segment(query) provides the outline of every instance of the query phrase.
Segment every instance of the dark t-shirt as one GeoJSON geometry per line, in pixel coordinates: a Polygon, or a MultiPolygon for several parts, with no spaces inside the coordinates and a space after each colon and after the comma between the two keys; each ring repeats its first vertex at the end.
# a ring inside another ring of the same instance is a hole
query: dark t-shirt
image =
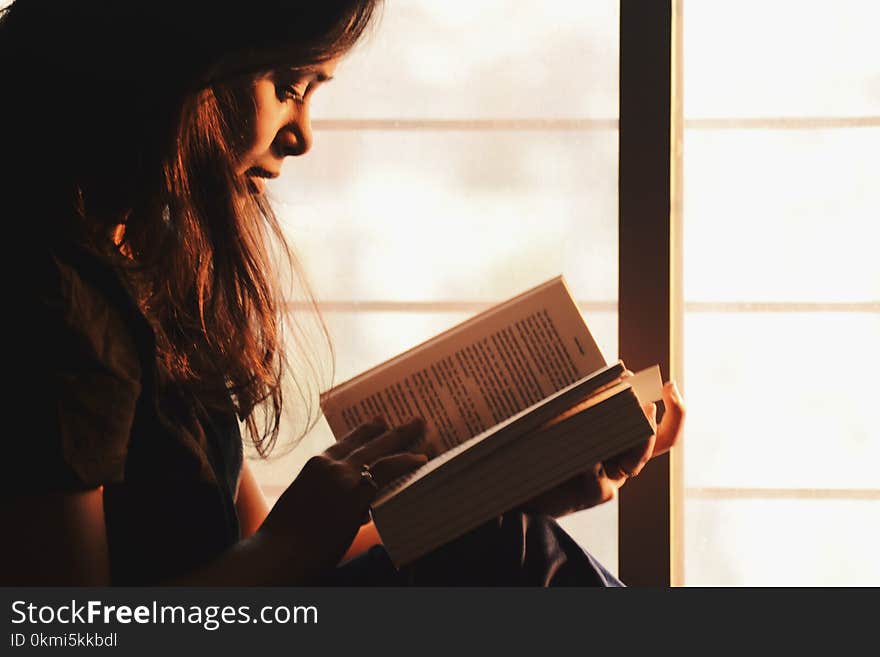
{"type": "Polygon", "coordinates": [[[20,409],[21,431],[12,439],[7,481],[13,494],[90,490],[102,485],[113,584],[151,584],[178,575],[206,562],[239,539],[239,524],[233,501],[242,463],[242,440],[235,414],[208,413],[179,389],[158,383],[154,333],[115,271],[90,254],[69,244],[57,244],[28,256],[24,289],[24,313],[16,321],[15,349],[26,356],[23,365],[13,366],[13,408],[20,409]]]}

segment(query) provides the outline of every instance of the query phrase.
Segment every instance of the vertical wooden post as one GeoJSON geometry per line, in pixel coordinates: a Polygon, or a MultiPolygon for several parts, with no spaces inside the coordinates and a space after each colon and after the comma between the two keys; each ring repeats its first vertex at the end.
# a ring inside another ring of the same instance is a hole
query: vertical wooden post
{"type": "MultiPolygon", "coordinates": [[[[620,0],[619,231],[619,352],[626,365],[634,371],[658,362],[665,380],[671,375],[673,300],[672,287],[671,176],[673,0],[620,0]]],[[[619,501],[619,576],[630,586],[668,586],[672,584],[673,524],[671,500],[672,471],[670,454],[655,458],[638,477],[621,489],[619,501]]]]}

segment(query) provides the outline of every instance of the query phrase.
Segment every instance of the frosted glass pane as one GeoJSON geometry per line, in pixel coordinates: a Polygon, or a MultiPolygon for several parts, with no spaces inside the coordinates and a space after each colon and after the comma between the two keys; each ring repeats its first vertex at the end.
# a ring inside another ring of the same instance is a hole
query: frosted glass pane
{"type": "Polygon", "coordinates": [[[619,8],[618,0],[546,0],[538,4],[528,0],[481,0],[477,2],[422,0],[387,2],[377,29],[338,69],[334,81],[314,96],[314,118],[616,118],[618,114],[619,8]]]}
{"type": "Polygon", "coordinates": [[[693,130],[686,132],[684,156],[684,254],[685,300],[690,301],[880,301],[880,266],[875,255],[880,241],[880,185],[876,185],[880,162],[880,127],[830,130],[754,131],[713,131],[693,130]]]}
{"type": "Polygon", "coordinates": [[[286,163],[283,176],[269,190],[291,240],[304,260],[322,299],[376,299],[418,301],[441,299],[499,301],[563,272],[578,299],[615,301],[617,288],[617,131],[577,132],[498,132],[455,132],[322,132],[310,156],[286,163]]]}
{"type": "Polygon", "coordinates": [[[687,497],[684,508],[686,585],[878,585],[880,576],[875,557],[880,543],[880,498],[874,465],[880,457],[874,419],[880,351],[876,346],[880,328],[880,274],[875,251],[880,238],[876,173],[880,167],[880,131],[870,119],[880,117],[880,69],[876,55],[876,26],[880,21],[880,5],[873,0],[785,0],[764,1],[683,0],[684,195],[684,384],[689,413],[682,449],[687,497]],[[699,129],[687,120],[713,117],[731,119],[760,117],[793,119],[781,129],[699,129]],[[872,127],[821,129],[814,117],[856,117],[872,127]],[[780,312],[745,312],[737,303],[778,303],[780,312]],[[821,305],[848,304],[848,312],[825,312],[821,305]],[[814,312],[794,312],[798,304],[813,304],[814,312]],[[706,312],[711,303],[729,312],[706,312]]]}
{"type": "Polygon", "coordinates": [[[686,552],[685,581],[689,586],[879,586],[880,579],[880,500],[776,500],[762,499],[718,500],[688,499],[685,504],[687,520],[685,531],[686,552]]]}
{"type": "Polygon", "coordinates": [[[873,0],[742,0],[736,3],[725,0],[683,0],[684,108],[686,117],[819,116],[880,115],[880,64],[877,55],[876,31],[880,21],[880,4],[873,0]]]}
{"type": "Polygon", "coordinates": [[[686,485],[690,487],[825,488],[878,488],[876,465],[880,460],[876,415],[880,353],[876,343],[880,332],[880,313],[722,314],[694,313],[685,315],[685,397],[688,403],[687,433],[683,441],[686,485]]]}

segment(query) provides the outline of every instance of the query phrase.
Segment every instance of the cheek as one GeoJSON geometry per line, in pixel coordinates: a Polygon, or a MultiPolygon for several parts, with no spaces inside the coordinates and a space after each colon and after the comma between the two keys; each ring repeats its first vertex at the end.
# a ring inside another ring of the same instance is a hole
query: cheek
{"type": "Polygon", "coordinates": [[[253,134],[251,142],[251,150],[256,152],[257,155],[261,155],[268,151],[277,134],[280,123],[280,114],[275,108],[269,107],[258,108],[253,123],[253,134]]]}
{"type": "Polygon", "coordinates": [[[252,166],[262,157],[268,153],[283,122],[283,106],[275,95],[274,84],[266,84],[256,83],[251,104],[253,109],[242,135],[242,142],[239,150],[241,163],[240,167],[243,172],[252,166]]]}

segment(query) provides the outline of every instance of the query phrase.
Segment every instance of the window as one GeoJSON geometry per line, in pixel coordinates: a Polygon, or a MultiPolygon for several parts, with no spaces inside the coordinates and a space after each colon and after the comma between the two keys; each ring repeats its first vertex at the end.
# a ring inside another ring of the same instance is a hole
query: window
{"type": "MultiPolygon", "coordinates": [[[[683,519],[684,543],[668,543],[663,557],[685,566],[674,583],[693,585],[880,585],[880,489],[874,472],[880,456],[873,411],[880,362],[880,273],[875,252],[880,240],[880,75],[874,42],[880,7],[874,0],[742,0],[665,0],[655,4],[621,0],[480,0],[460,4],[415,0],[387,3],[379,29],[337,70],[336,81],[320,90],[313,105],[317,143],[309,157],[289,162],[269,190],[287,231],[315,286],[337,348],[337,383],[560,271],[565,274],[607,359],[618,357],[618,328],[636,329],[620,309],[632,300],[618,283],[618,260],[632,255],[618,247],[618,161],[640,159],[639,143],[618,152],[619,56],[644,48],[626,22],[621,46],[621,7],[640,30],[668,30],[669,24],[645,16],[674,7],[677,90],[672,119],[683,126],[681,167],[672,172],[684,191],[671,225],[682,228],[683,242],[672,246],[676,303],[683,314],[662,320],[675,333],[674,364],[689,410],[687,434],[679,453],[684,482],[659,478],[664,504],[683,482],[683,497],[672,496],[673,515],[683,519]]],[[[618,505],[608,504],[564,520],[566,528],[612,570],[618,572],[618,505]]],[[[333,442],[323,420],[296,450],[253,466],[270,500],[282,493],[308,457],[333,442]]],[[[648,183],[670,172],[645,170],[637,183],[648,183]]],[[[628,110],[643,100],[627,81],[628,110]]],[[[638,506],[623,504],[622,520],[638,515],[638,506]]],[[[663,564],[647,573],[656,583],[664,582],[663,564]]],[[[641,558],[648,549],[640,543],[629,551],[641,558]]],[[[653,197],[651,210],[669,210],[653,197]]],[[[645,116],[670,108],[645,107],[645,116]]],[[[667,531],[660,520],[648,532],[667,531]]]]}
{"type": "Polygon", "coordinates": [[[875,418],[876,373],[880,367],[880,273],[875,256],[880,239],[880,189],[876,184],[880,163],[880,69],[877,64],[874,27],[880,22],[880,7],[868,0],[848,0],[834,3],[688,0],[682,1],[684,134],[683,176],[684,380],[690,414],[684,446],[685,584],[696,585],[880,585],[880,493],[876,472],[880,451],[875,418]]]}

